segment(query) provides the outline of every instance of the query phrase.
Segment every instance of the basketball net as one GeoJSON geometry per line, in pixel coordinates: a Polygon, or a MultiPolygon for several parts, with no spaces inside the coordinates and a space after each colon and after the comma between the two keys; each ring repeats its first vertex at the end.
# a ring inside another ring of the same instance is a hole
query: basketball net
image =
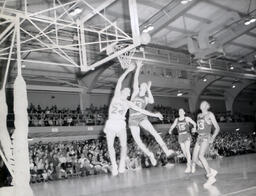
{"type": "MultiPolygon", "coordinates": [[[[130,65],[131,64],[132,58],[136,50],[136,48],[134,48],[130,50],[125,52],[122,54],[118,56],[117,57],[119,61],[121,66],[123,69],[127,69],[130,65]]],[[[113,47],[113,48],[115,52],[119,51],[123,49],[128,46],[130,45],[128,44],[118,44],[113,47]]]]}

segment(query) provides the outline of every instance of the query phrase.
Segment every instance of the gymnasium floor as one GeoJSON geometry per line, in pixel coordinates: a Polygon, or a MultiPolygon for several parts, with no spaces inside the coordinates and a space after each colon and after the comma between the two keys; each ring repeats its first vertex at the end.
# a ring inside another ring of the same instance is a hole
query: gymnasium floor
{"type": "Polygon", "coordinates": [[[161,167],[148,169],[144,169],[139,171],[130,171],[116,177],[113,177],[109,175],[104,175],[76,178],[46,183],[33,184],[32,187],[36,196],[88,196],[93,195],[102,196],[137,196],[169,196],[173,195],[182,196],[200,196],[231,195],[256,196],[256,154],[250,154],[246,155],[237,156],[210,161],[210,165],[218,170],[217,181],[214,185],[208,189],[203,189],[203,184],[205,181],[204,171],[198,168],[195,174],[184,174],[185,164],[179,164],[173,167],[161,167]]]}

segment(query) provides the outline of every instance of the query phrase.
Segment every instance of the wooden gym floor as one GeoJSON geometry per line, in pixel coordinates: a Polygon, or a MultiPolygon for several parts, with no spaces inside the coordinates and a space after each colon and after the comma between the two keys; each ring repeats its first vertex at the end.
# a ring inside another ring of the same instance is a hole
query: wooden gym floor
{"type": "Polygon", "coordinates": [[[163,167],[144,169],[137,171],[129,171],[116,177],[112,177],[111,175],[102,175],[76,178],[51,182],[35,184],[32,184],[32,188],[35,196],[89,196],[93,195],[102,196],[133,196],[137,195],[142,196],[169,196],[173,195],[182,196],[199,196],[232,195],[236,196],[240,195],[247,196],[256,196],[256,154],[247,154],[249,155],[244,155],[225,158],[222,159],[209,161],[210,166],[218,170],[217,181],[214,185],[206,189],[203,188],[203,184],[206,180],[204,170],[198,168],[195,174],[184,174],[185,164],[178,164],[172,167],[163,167]]]}

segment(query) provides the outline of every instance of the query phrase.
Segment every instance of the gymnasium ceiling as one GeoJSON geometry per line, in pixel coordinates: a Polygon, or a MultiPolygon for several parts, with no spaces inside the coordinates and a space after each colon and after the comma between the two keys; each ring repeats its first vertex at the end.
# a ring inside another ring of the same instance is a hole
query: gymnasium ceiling
{"type": "MultiPolygon", "coordinates": [[[[138,13],[140,30],[142,32],[147,26],[152,26],[155,28],[148,33],[151,34],[151,42],[148,48],[155,48],[152,53],[159,58],[167,51],[178,55],[183,54],[192,58],[194,55],[189,54],[191,49],[188,48],[188,43],[187,38],[197,39],[202,30],[210,29],[209,36],[209,40],[214,44],[221,41],[223,47],[216,49],[217,56],[207,56],[206,61],[210,59],[222,59],[229,60],[230,63],[236,63],[236,68],[252,75],[256,74],[255,70],[256,50],[256,22],[246,26],[244,22],[251,17],[256,17],[256,0],[194,0],[190,1],[186,4],[182,4],[180,0],[160,0],[156,1],[150,0],[137,0],[138,13]],[[225,24],[221,23],[222,17],[225,24]]],[[[79,85],[76,79],[77,73],[74,75],[75,70],[67,68],[52,68],[50,73],[47,65],[43,67],[30,68],[28,67],[23,69],[27,74],[26,79],[28,84],[53,86],[57,85],[64,86],[70,86],[69,83],[79,85]]],[[[109,5],[101,12],[107,17],[116,22],[120,27],[130,33],[128,22],[130,24],[127,4],[120,0],[108,0],[109,5]]],[[[204,93],[205,96],[209,96],[222,97],[226,89],[230,89],[234,83],[238,84],[243,80],[240,78],[236,78],[231,74],[224,76],[222,75],[219,80],[211,84],[204,93]]],[[[122,71],[117,63],[114,64],[102,72],[95,86],[95,90],[99,92],[103,89],[108,90],[114,87],[116,79],[122,71]]],[[[176,74],[175,78],[183,78],[189,80],[194,77],[203,78],[207,78],[208,74],[194,71],[181,70],[174,66],[169,69],[171,75],[165,73],[163,77],[171,77],[176,74]]],[[[170,88],[153,86],[153,90],[155,94],[161,93],[165,96],[176,96],[178,90],[181,90],[188,95],[190,90],[171,87],[170,88]]],[[[52,1],[50,0],[28,0],[32,8],[47,8],[52,1]]],[[[7,3],[10,8],[22,9],[24,1],[18,0],[14,0],[7,3]]],[[[88,25],[96,26],[105,26],[95,16],[88,21],[88,25]]],[[[245,90],[244,95],[252,95],[255,97],[256,87],[252,85],[245,90]]],[[[96,8],[106,2],[102,0],[85,0],[96,8]]],[[[65,3],[72,0],[59,0],[60,2],[65,3]]],[[[86,12],[86,8],[83,8],[82,16],[86,12]]],[[[159,70],[156,74],[161,74],[163,70],[159,70]]]]}

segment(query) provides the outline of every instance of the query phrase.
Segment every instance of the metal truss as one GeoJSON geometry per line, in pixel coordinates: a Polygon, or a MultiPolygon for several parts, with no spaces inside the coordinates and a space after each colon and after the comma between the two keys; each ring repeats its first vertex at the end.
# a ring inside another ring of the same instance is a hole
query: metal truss
{"type": "Polygon", "coordinates": [[[72,67],[77,68],[84,72],[92,70],[99,66],[131,49],[140,45],[140,37],[136,4],[136,0],[127,0],[129,4],[131,21],[131,26],[132,34],[130,35],[118,27],[117,23],[107,18],[101,11],[114,2],[116,0],[106,0],[96,8],[85,0],[73,0],[62,2],[62,0],[54,0],[44,9],[39,6],[36,9],[28,3],[33,0],[25,0],[21,1],[23,6],[21,10],[15,9],[10,6],[12,1],[4,0],[0,3],[0,37],[0,61],[7,61],[7,66],[9,66],[10,62],[19,60],[21,64],[36,64],[72,67]],[[124,42],[129,43],[128,46],[113,54],[107,55],[106,51],[110,46],[124,42]],[[59,59],[58,62],[53,62],[47,59],[40,58],[40,53],[47,52],[59,59]],[[87,22],[95,17],[100,23],[104,24],[104,27],[92,26],[87,22]],[[75,9],[80,9],[84,12],[80,15],[75,17],[71,14],[75,9]],[[32,53],[38,56],[28,55],[32,53]],[[13,37],[14,41],[9,42],[13,37]],[[93,51],[92,55],[88,56],[93,51]]]}

